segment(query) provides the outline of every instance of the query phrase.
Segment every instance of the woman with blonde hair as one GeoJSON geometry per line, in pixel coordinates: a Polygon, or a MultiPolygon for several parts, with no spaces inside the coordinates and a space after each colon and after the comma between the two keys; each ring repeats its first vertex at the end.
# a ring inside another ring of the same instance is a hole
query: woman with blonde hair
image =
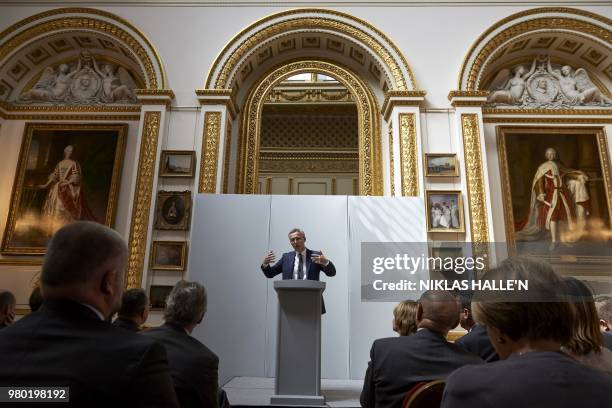
{"type": "Polygon", "coordinates": [[[408,336],[416,333],[417,329],[416,316],[418,307],[418,303],[412,300],[406,300],[401,302],[394,308],[393,313],[394,317],[393,322],[393,330],[401,336],[408,336]]]}
{"type": "Polygon", "coordinates": [[[603,336],[599,327],[599,320],[592,293],[585,283],[571,277],[563,279],[567,289],[567,293],[575,315],[575,319],[573,319],[572,336],[570,341],[561,349],[566,353],[574,358],[581,363],[603,371],[612,375],[612,352],[604,347],[604,343],[603,336]]]}

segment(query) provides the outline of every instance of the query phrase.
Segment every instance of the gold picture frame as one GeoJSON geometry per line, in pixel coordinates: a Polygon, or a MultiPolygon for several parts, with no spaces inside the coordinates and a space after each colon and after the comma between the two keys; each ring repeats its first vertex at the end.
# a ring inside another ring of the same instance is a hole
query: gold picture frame
{"type": "Polygon", "coordinates": [[[27,123],[25,129],[12,191],[10,206],[0,252],[11,255],[31,255],[44,254],[49,240],[55,231],[67,223],[77,220],[96,221],[109,227],[113,226],[119,189],[128,124],[89,124],[27,123]]]}
{"type": "Polygon", "coordinates": [[[465,233],[464,211],[463,207],[462,192],[457,190],[426,190],[426,201],[427,232],[433,233],[440,232],[448,232],[465,233]]]}
{"type": "Polygon", "coordinates": [[[151,269],[158,270],[180,271],[184,271],[186,266],[187,246],[187,241],[152,241],[150,264],[151,269]]]}
{"type": "Polygon", "coordinates": [[[195,174],[195,164],[196,160],[195,151],[169,150],[162,150],[161,154],[159,170],[159,177],[186,178],[192,178],[195,174]]]}
{"type": "Polygon", "coordinates": [[[425,153],[424,168],[425,166],[425,176],[430,177],[459,177],[459,165],[456,153],[425,153]],[[445,158],[449,158],[449,160],[442,160],[445,158]]]}
{"type": "Polygon", "coordinates": [[[188,230],[190,226],[192,200],[191,191],[166,191],[160,190],[157,194],[156,209],[155,228],[161,230],[188,230]]]}
{"type": "Polygon", "coordinates": [[[513,254],[540,257],[557,264],[587,264],[612,263],[612,256],[606,255],[612,230],[612,179],[606,134],[603,127],[499,126],[496,131],[506,235],[509,253],[513,254]],[[548,218],[535,213],[545,204],[552,205],[543,194],[542,201],[533,199],[537,177],[541,168],[548,160],[548,154],[558,166],[560,177],[564,181],[558,191],[567,190],[560,202],[567,202],[573,225],[578,226],[578,195],[571,191],[569,178],[577,178],[573,183],[582,183],[588,193],[588,214],[582,210],[583,222],[580,226],[580,231],[566,229],[569,220],[560,218],[555,225],[555,244],[552,238],[552,232],[548,218]],[[544,227],[527,229],[532,213],[544,220],[544,227]],[[541,236],[530,239],[531,230],[538,232],[541,236]],[[579,178],[582,173],[588,177],[586,182],[579,178]],[[527,190],[533,195],[530,200],[527,190]]]}

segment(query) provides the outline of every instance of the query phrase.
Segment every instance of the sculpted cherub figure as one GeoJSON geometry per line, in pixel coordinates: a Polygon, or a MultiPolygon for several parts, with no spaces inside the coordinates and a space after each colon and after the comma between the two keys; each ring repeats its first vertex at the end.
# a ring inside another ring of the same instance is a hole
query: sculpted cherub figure
{"type": "Polygon", "coordinates": [[[593,83],[590,79],[585,69],[581,68],[574,71],[569,65],[564,65],[560,71],[553,70],[548,59],[547,66],[547,71],[558,80],[562,93],[570,103],[576,105],[592,103],[598,103],[603,105],[612,103],[612,100],[603,94],[593,83]]]}

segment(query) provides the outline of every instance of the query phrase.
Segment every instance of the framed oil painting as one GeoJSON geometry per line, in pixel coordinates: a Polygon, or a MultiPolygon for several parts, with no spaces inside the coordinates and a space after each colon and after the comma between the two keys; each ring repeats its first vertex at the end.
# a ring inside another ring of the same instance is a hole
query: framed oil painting
{"type": "Polygon", "coordinates": [[[438,191],[426,190],[426,197],[427,232],[465,232],[462,197],[460,191],[438,191]]]}
{"type": "Polygon", "coordinates": [[[55,231],[67,223],[79,220],[93,221],[112,227],[114,219],[127,131],[127,124],[53,124],[31,123],[26,125],[12,192],[9,212],[1,248],[2,254],[44,254],[49,240],[55,231]]]}
{"type": "Polygon", "coordinates": [[[159,191],[157,195],[155,228],[162,230],[189,230],[191,209],[191,191],[185,191],[181,192],[175,191],[159,191]]]}
{"type": "Polygon", "coordinates": [[[606,136],[602,128],[592,127],[508,127],[497,128],[498,145],[507,240],[513,253],[543,257],[552,262],[569,260],[580,263],[612,262],[611,230],[612,200],[610,166],[606,136]]]}
{"type": "Polygon", "coordinates": [[[164,285],[151,285],[149,295],[149,299],[151,306],[151,310],[163,310],[166,305],[166,301],[170,293],[174,286],[164,285]]]}
{"type": "Polygon", "coordinates": [[[152,244],[150,265],[152,269],[163,270],[170,270],[181,271],[185,270],[186,263],[187,245],[186,241],[154,241],[152,244]]]}
{"type": "Polygon", "coordinates": [[[163,150],[161,154],[160,167],[160,177],[166,177],[189,178],[194,176],[195,172],[195,151],[163,150]]]}
{"type": "Polygon", "coordinates": [[[427,153],[425,156],[425,175],[429,177],[455,177],[459,176],[459,172],[457,158],[456,154],[450,153],[427,153]]]}

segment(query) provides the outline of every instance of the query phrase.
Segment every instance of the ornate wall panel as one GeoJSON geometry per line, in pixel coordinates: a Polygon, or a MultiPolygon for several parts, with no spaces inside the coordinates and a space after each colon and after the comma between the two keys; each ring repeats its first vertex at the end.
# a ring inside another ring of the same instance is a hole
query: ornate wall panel
{"type": "Polygon", "coordinates": [[[461,114],[461,125],[462,131],[465,162],[465,168],[468,198],[468,203],[470,215],[471,234],[472,242],[479,243],[488,243],[489,239],[487,215],[487,208],[483,166],[482,165],[482,147],[480,141],[480,132],[477,114],[461,114]]]}
{"type": "Polygon", "coordinates": [[[153,190],[153,185],[161,118],[161,112],[150,111],[144,113],[142,136],[140,148],[139,161],[133,204],[130,232],[128,243],[129,250],[127,278],[125,284],[126,288],[136,288],[141,287],[141,282],[145,260],[151,201],[153,190]]]}
{"type": "Polygon", "coordinates": [[[200,163],[199,193],[216,193],[217,170],[220,138],[221,112],[205,112],[204,129],[202,144],[202,159],[200,163]]]}
{"type": "Polygon", "coordinates": [[[418,168],[416,124],[416,115],[412,113],[399,113],[400,152],[402,187],[402,196],[418,196],[419,192],[418,179],[418,168]]]}

